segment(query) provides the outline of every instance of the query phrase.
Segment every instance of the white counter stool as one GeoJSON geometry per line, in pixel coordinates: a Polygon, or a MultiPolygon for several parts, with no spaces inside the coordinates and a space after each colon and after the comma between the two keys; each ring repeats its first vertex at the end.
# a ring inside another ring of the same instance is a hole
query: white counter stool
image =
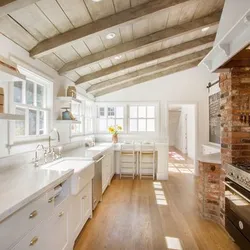
{"type": "Polygon", "coordinates": [[[142,143],[140,144],[139,161],[139,175],[141,180],[143,176],[144,177],[151,177],[152,175],[153,180],[155,179],[156,165],[156,156],[155,143],[142,143]]]}
{"type": "Polygon", "coordinates": [[[134,179],[136,173],[137,159],[137,155],[135,149],[135,144],[133,143],[126,143],[121,145],[120,156],[120,180],[122,177],[131,177],[134,179]]]}

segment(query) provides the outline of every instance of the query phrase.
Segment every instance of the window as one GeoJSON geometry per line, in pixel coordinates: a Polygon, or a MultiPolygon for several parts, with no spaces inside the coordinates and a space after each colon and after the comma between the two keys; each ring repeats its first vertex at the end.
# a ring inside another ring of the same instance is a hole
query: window
{"type": "Polygon", "coordinates": [[[49,110],[46,103],[47,97],[47,91],[48,87],[44,80],[38,76],[32,77],[34,75],[25,70],[23,73],[21,69],[20,71],[27,76],[26,81],[17,81],[13,83],[13,97],[12,95],[14,113],[24,115],[26,120],[22,121],[15,121],[15,139],[31,136],[40,136],[44,135],[48,133],[48,120],[49,110]]]}
{"type": "Polygon", "coordinates": [[[142,106],[133,105],[129,106],[129,131],[132,132],[156,132],[156,107],[154,106],[142,106]]]}
{"type": "Polygon", "coordinates": [[[119,125],[120,126],[124,129],[124,117],[125,119],[124,112],[124,106],[99,106],[98,109],[98,131],[101,132],[106,132],[108,131],[108,127],[111,126],[119,125]]]}
{"type": "Polygon", "coordinates": [[[94,103],[89,101],[86,101],[85,106],[85,134],[92,134],[94,131],[93,121],[94,117],[93,110],[94,103]]]}

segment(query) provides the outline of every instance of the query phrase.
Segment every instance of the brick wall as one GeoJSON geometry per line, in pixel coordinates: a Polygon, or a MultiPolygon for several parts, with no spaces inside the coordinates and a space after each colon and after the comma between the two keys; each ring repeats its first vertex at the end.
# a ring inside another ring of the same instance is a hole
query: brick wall
{"type": "Polygon", "coordinates": [[[220,213],[221,219],[221,223],[224,224],[224,213],[225,209],[224,198],[224,194],[225,188],[223,182],[225,178],[225,164],[230,163],[234,164],[244,162],[250,163],[250,116],[248,116],[250,113],[250,68],[234,68],[228,73],[222,73],[220,76],[221,100],[221,148],[222,160],[220,190],[221,194],[220,205],[221,209],[220,213]],[[246,114],[247,122],[241,122],[242,114],[246,114]]]}

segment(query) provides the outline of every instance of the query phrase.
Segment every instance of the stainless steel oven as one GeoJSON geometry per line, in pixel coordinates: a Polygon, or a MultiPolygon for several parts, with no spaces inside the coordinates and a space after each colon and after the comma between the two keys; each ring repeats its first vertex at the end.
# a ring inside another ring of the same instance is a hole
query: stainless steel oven
{"type": "Polygon", "coordinates": [[[231,236],[239,247],[243,250],[250,250],[250,190],[248,189],[249,181],[248,177],[248,173],[238,169],[232,171],[233,169],[230,165],[231,171],[230,171],[227,171],[227,176],[224,183],[226,188],[225,195],[225,216],[226,214],[225,223],[226,229],[231,236]]]}

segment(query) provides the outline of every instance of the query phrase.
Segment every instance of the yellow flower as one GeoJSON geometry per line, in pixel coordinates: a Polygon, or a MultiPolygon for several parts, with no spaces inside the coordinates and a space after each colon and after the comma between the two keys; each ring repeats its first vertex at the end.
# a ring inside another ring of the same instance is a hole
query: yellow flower
{"type": "Polygon", "coordinates": [[[117,128],[117,129],[121,131],[122,130],[122,126],[118,125],[117,128]]]}
{"type": "Polygon", "coordinates": [[[109,127],[108,129],[110,133],[114,133],[115,131],[114,127],[110,126],[112,127],[109,127]]]}

